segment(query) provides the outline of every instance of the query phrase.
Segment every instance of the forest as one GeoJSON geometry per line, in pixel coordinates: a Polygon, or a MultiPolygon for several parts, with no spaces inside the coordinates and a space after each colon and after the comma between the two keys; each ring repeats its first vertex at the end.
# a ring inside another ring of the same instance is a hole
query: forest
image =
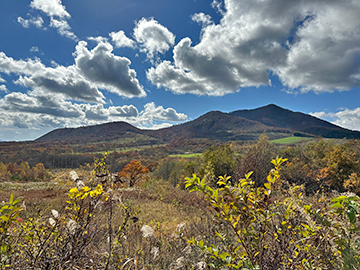
{"type": "Polygon", "coordinates": [[[2,201],[0,211],[0,241],[1,269],[261,269],[360,269],[360,249],[359,245],[360,141],[343,139],[295,138],[272,142],[264,132],[257,141],[212,141],[208,139],[186,140],[176,140],[167,145],[157,145],[107,144],[71,145],[66,143],[62,145],[43,142],[32,144],[21,142],[21,153],[16,152],[13,143],[1,147],[0,179],[0,196],[2,201]]]}

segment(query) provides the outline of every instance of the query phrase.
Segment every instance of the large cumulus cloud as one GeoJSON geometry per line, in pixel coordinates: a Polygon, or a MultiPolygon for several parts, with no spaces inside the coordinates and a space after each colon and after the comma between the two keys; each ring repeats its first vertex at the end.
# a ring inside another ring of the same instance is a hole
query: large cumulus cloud
{"type": "Polygon", "coordinates": [[[75,65],[65,66],[57,65],[50,67],[44,65],[39,58],[22,60],[16,60],[8,56],[4,53],[0,51],[0,72],[19,75],[15,83],[31,89],[35,95],[58,95],[62,98],[89,102],[104,103],[104,96],[100,90],[105,90],[124,97],[145,97],[146,93],[136,77],[136,72],[129,67],[131,63],[128,58],[117,56],[112,53],[113,48],[109,43],[101,42],[91,50],[86,49],[87,44],[84,40],[78,43],[74,54],[75,60],[75,65]]]}
{"type": "Polygon", "coordinates": [[[108,43],[100,42],[93,50],[89,51],[86,46],[88,44],[84,41],[82,41],[77,44],[75,54],[74,52],[76,66],[82,75],[95,84],[100,88],[104,88],[116,94],[134,98],[135,96],[142,97],[146,95],[146,94],[136,77],[136,72],[128,66],[130,66],[131,62],[128,58],[117,56],[112,53],[113,47],[108,43]]]}
{"type": "Polygon", "coordinates": [[[223,7],[219,1],[214,1],[212,5],[218,9],[222,15],[221,23],[215,24],[208,15],[201,13],[193,15],[193,20],[202,23],[201,39],[198,44],[192,45],[190,38],[184,37],[173,49],[174,54],[173,61],[164,61],[151,68],[147,72],[147,77],[151,82],[159,87],[164,87],[176,93],[190,93],[206,95],[223,95],[227,93],[239,91],[243,87],[266,85],[270,85],[269,74],[277,75],[283,84],[291,91],[309,91],[322,92],[340,90],[347,90],[360,85],[360,65],[358,60],[360,56],[360,21],[357,16],[360,12],[360,2],[356,0],[335,1],[311,0],[273,0],[269,1],[253,0],[225,0],[223,7]]]}

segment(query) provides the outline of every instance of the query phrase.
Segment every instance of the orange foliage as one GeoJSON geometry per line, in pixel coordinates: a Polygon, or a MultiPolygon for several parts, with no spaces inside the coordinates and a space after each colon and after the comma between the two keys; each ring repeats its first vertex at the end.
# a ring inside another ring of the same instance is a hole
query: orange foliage
{"type": "Polygon", "coordinates": [[[141,162],[136,160],[132,160],[129,164],[126,165],[122,171],[118,173],[118,177],[121,178],[126,178],[130,181],[129,182],[130,187],[134,186],[135,183],[140,180],[144,178],[147,173],[149,173],[149,169],[146,167],[141,165],[141,162]]]}

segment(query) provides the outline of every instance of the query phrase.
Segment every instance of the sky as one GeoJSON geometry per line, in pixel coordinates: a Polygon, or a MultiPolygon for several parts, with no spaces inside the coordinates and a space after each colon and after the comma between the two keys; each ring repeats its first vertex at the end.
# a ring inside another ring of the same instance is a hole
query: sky
{"type": "Polygon", "coordinates": [[[122,120],[142,129],[156,129],[193,120],[209,111],[218,110],[224,112],[261,107],[270,104],[315,116],[352,130],[360,130],[360,0],[152,0],[0,0],[0,140],[5,141],[33,140],[56,128],[86,126],[122,120]]]}

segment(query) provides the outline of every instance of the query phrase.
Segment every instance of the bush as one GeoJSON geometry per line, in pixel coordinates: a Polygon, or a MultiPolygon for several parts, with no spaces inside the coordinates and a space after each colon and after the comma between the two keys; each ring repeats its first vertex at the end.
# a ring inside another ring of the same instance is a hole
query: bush
{"type": "Polygon", "coordinates": [[[195,176],[186,179],[186,187],[193,191],[198,191],[204,194],[212,207],[215,217],[225,224],[223,228],[219,227],[215,233],[216,239],[206,236],[201,239],[193,237],[187,241],[198,247],[208,255],[208,264],[216,269],[355,269],[359,269],[360,263],[360,252],[358,242],[360,225],[357,219],[359,200],[358,196],[341,196],[329,201],[326,197],[320,196],[314,201],[304,196],[302,186],[290,186],[280,179],[280,166],[286,159],[277,158],[271,162],[275,166],[269,173],[263,187],[256,187],[251,178],[252,172],[246,174],[244,179],[240,179],[236,185],[232,185],[229,177],[220,177],[217,184],[221,187],[214,189],[207,185],[205,179],[201,180],[195,176]],[[213,240],[207,243],[203,238],[213,240]]]}

